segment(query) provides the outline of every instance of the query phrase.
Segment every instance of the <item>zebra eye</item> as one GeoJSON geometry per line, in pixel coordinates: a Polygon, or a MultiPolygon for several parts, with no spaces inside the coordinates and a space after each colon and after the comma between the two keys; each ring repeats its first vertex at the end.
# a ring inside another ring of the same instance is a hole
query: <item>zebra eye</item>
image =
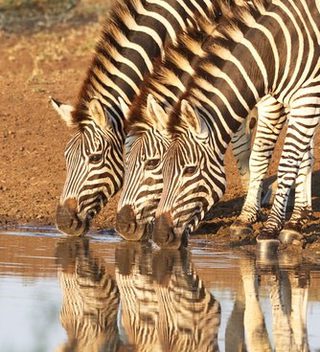
{"type": "Polygon", "coordinates": [[[196,173],[197,169],[197,167],[195,166],[189,166],[185,168],[183,172],[183,176],[191,176],[196,173]]]}
{"type": "Polygon", "coordinates": [[[148,159],[150,160],[146,161],[145,165],[145,169],[148,170],[152,170],[158,166],[160,161],[160,159],[148,159]]]}
{"type": "Polygon", "coordinates": [[[96,163],[100,162],[102,158],[102,154],[91,154],[89,157],[89,162],[92,163],[96,163]]]}

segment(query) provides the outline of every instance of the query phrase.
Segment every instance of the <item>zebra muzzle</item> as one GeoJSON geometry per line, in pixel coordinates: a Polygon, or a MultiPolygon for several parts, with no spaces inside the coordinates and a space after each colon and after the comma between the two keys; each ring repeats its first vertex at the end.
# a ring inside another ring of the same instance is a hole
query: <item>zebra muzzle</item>
{"type": "Polygon", "coordinates": [[[165,213],[160,216],[161,217],[156,218],[155,223],[152,234],[153,241],[162,248],[174,242],[175,242],[176,238],[173,228],[173,223],[172,218],[170,213],[165,213]]]}
{"type": "Polygon", "coordinates": [[[116,225],[116,229],[120,236],[127,240],[132,241],[139,241],[144,239],[146,234],[146,225],[142,224],[141,225],[137,224],[136,217],[133,208],[129,205],[125,205],[117,214],[116,225]]]}
{"type": "Polygon", "coordinates": [[[84,234],[88,229],[88,221],[84,220],[84,221],[79,218],[75,210],[74,203],[73,201],[67,201],[62,205],[58,204],[56,215],[56,225],[59,230],[60,231],[67,235],[80,236],[84,234]]]}

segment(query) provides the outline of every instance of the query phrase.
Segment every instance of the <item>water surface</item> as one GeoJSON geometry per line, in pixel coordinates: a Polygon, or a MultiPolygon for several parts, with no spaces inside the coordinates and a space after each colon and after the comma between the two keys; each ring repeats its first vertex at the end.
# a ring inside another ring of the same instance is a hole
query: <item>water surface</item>
{"type": "Polygon", "coordinates": [[[26,227],[11,231],[0,231],[0,351],[8,352],[65,351],[284,351],[320,351],[320,266],[305,263],[302,258],[281,256],[272,259],[256,258],[254,254],[247,251],[214,247],[209,240],[195,239],[190,241],[189,250],[177,251],[157,250],[149,244],[142,245],[124,242],[115,235],[107,232],[90,234],[85,238],[68,238],[59,234],[52,228],[33,229],[26,227]]]}

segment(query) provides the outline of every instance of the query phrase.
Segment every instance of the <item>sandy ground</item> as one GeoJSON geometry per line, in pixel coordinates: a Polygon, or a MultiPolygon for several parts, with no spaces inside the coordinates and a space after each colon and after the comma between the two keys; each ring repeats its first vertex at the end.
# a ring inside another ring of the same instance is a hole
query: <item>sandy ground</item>
{"type": "MultiPolygon", "coordinates": [[[[70,21],[39,31],[0,31],[0,156],[0,225],[5,227],[23,224],[38,225],[53,225],[55,221],[55,211],[65,179],[64,148],[72,133],[59,119],[48,103],[49,95],[70,103],[74,103],[86,73],[86,69],[92,56],[92,52],[100,27],[97,17],[92,15],[92,8],[89,16],[77,17],[77,22],[70,21]]],[[[199,234],[224,233],[223,229],[227,228],[239,212],[244,196],[230,151],[228,151],[226,162],[227,167],[228,187],[226,195],[213,212],[213,219],[198,231],[199,234]]],[[[316,162],[313,180],[314,209],[318,218],[307,225],[306,231],[314,239],[316,234],[320,234],[320,173],[319,132],[316,144],[316,162]]],[[[114,226],[116,205],[118,197],[114,197],[93,223],[94,228],[109,228],[114,226]]],[[[281,146],[278,146],[269,176],[274,176],[281,146]]]]}

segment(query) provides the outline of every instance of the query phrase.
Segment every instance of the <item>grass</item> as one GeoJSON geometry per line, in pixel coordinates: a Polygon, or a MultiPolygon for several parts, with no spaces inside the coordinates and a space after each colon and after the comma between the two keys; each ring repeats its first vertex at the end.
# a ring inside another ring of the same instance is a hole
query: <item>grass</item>
{"type": "Polygon", "coordinates": [[[104,16],[113,3],[113,0],[108,1],[104,0],[92,1],[94,0],[43,0],[0,0],[0,28],[9,32],[20,32],[25,30],[36,31],[58,24],[65,23],[81,24],[92,21],[96,21],[100,16],[104,16]]]}

